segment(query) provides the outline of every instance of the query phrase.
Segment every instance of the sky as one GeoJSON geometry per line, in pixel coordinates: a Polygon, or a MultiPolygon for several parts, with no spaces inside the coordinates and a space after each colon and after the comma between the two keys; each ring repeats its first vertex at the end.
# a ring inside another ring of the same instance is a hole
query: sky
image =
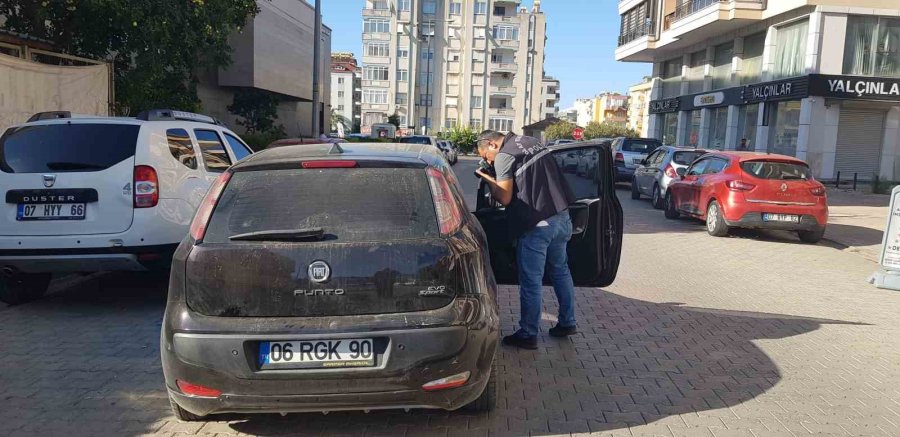
{"type": "MultiPolygon", "coordinates": [[[[626,93],[629,87],[640,82],[642,77],[650,74],[652,65],[644,63],[617,63],[614,58],[619,30],[619,18],[616,0],[542,0],[541,9],[547,17],[547,39],[545,73],[561,80],[561,98],[560,109],[571,108],[576,98],[588,98],[605,91],[626,93]]],[[[362,26],[361,11],[365,4],[364,0],[322,0],[323,23],[332,29],[332,51],[350,51],[357,55],[357,59],[361,59],[362,44],[361,40],[362,26]]],[[[532,0],[522,0],[522,6],[531,10],[532,0]]]]}

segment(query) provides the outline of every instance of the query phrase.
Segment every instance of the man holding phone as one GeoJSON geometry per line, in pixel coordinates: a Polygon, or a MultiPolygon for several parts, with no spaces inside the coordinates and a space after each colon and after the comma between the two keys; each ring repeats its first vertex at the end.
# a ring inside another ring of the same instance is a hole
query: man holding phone
{"type": "Polygon", "coordinates": [[[478,154],[495,169],[496,177],[479,168],[475,173],[486,182],[495,200],[506,206],[511,233],[517,240],[517,259],[520,289],[520,329],[503,339],[503,344],[536,350],[542,310],[542,287],[546,267],[559,304],[559,316],[557,325],[549,330],[550,336],[563,337],[577,333],[574,306],[574,285],[567,262],[567,244],[572,234],[572,225],[567,206],[574,201],[574,196],[550,151],[534,138],[487,130],[478,135],[478,154]]]}

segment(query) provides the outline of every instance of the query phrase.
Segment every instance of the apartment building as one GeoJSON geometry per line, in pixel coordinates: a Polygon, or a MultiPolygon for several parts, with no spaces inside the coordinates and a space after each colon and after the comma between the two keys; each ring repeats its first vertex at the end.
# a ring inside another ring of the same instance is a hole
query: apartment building
{"type": "Polygon", "coordinates": [[[596,104],[596,99],[592,98],[581,98],[575,100],[573,108],[575,115],[575,123],[581,127],[585,127],[594,120],[596,104]]]}
{"type": "Polygon", "coordinates": [[[356,59],[352,53],[344,52],[336,52],[331,54],[331,95],[332,107],[335,113],[345,118],[349,123],[346,129],[352,129],[361,123],[361,98],[362,94],[360,70],[356,59]]]}
{"type": "Polygon", "coordinates": [[[544,76],[541,87],[542,91],[541,108],[541,115],[540,120],[544,120],[557,117],[559,113],[560,85],[560,81],[557,79],[550,76],[544,76]]]}
{"type": "Polygon", "coordinates": [[[601,124],[605,123],[625,126],[627,122],[628,101],[628,97],[619,93],[605,92],[595,97],[594,102],[593,121],[601,124]]]}
{"type": "Polygon", "coordinates": [[[628,89],[627,127],[637,132],[640,136],[645,138],[648,136],[649,120],[649,110],[650,96],[653,82],[652,77],[644,77],[641,83],[634,85],[628,89]]]}
{"type": "Polygon", "coordinates": [[[730,150],[746,142],[752,150],[795,156],[808,161],[817,179],[851,178],[871,179],[876,176],[892,181],[900,178],[900,2],[892,0],[620,0],[621,29],[616,57],[620,61],[654,63],[648,132],[668,144],[730,150]]]}
{"type": "Polygon", "coordinates": [[[384,122],[394,113],[399,117],[402,133],[432,133],[466,124],[477,130],[489,128],[501,131],[515,131],[542,119],[542,87],[546,33],[546,19],[540,9],[540,0],[534,0],[532,10],[522,9],[520,0],[366,0],[363,12],[362,133],[369,132],[373,124],[384,122]]]}

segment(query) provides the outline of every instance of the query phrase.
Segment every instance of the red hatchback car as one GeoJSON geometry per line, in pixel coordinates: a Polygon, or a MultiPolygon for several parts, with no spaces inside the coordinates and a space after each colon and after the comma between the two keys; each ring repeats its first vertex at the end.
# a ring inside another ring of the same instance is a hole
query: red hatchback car
{"type": "Polygon", "coordinates": [[[708,233],[714,236],[726,236],[731,227],[797,231],[801,240],[808,243],[816,243],[823,237],[828,219],[828,211],[825,186],[814,180],[807,164],[801,160],[789,156],[749,152],[715,152],[701,156],[686,169],[678,170],[681,178],[671,184],[665,199],[665,214],[667,218],[676,219],[682,214],[706,221],[708,233]]]}

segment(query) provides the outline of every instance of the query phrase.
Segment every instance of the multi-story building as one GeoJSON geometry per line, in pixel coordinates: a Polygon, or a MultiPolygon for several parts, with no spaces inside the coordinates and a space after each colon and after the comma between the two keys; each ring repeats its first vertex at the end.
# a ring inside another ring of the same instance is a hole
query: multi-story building
{"type": "Polygon", "coordinates": [[[642,82],[629,88],[628,94],[627,127],[635,131],[642,137],[648,137],[649,111],[650,94],[652,87],[652,77],[645,77],[642,82]]]}
{"type": "Polygon", "coordinates": [[[348,121],[349,125],[345,129],[351,129],[361,123],[361,99],[362,93],[360,72],[354,54],[346,52],[336,52],[331,54],[331,98],[333,110],[348,121]]]}
{"type": "Polygon", "coordinates": [[[540,10],[540,0],[535,0],[530,11],[520,7],[521,0],[365,0],[363,15],[363,34],[362,130],[365,134],[372,124],[384,122],[393,114],[398,115],[402,131],[431,133],[460,125],[504,131],[518,130],[542,117],[542,83],[547,20],[540,10]]]}
{"type": "Polygon", "coordinates": [[[542,83],[541,120],[552,118],[556,118],[559,114],[560,84],[559,80],[550,76],[544,76],[542,83]]]}
{"type": "Polygon", "coordinates": [[[605,123],[625,126],[627,121],[628,101],[628,97],[618,93],[605,92],[595,97],[594,102],[593,121],[601,124],[605,123]]]}
{"type": "Polygon", "coordinates": [[[616,58],[621,61],[652,62],[654,79],[651,93],[649,133],[669,144],[731,150],[744,143],[754,150],[789,155],[805,159],[819,179],[850,178],[856,173],[860,179],[900,179],[900,4],[895,0],[622,0],[617,3],[622,22],[616,58]]]}
{"type": "Polygon", "coordinates": [[[563,109],[560,113],[559,120],[565,121],[577,124],[578,118],[578,112],[579,114],[578,108],[574,107],[563,109]]]}
{"type": "Polygon", "coordinates": [[[575,99],[573,110],[574,109],[576,117],[574,122],[578,125],[584,127],[593,121],[594,121],[594,117],[596,105],[596,99],[592,98],[575,99]]]}

